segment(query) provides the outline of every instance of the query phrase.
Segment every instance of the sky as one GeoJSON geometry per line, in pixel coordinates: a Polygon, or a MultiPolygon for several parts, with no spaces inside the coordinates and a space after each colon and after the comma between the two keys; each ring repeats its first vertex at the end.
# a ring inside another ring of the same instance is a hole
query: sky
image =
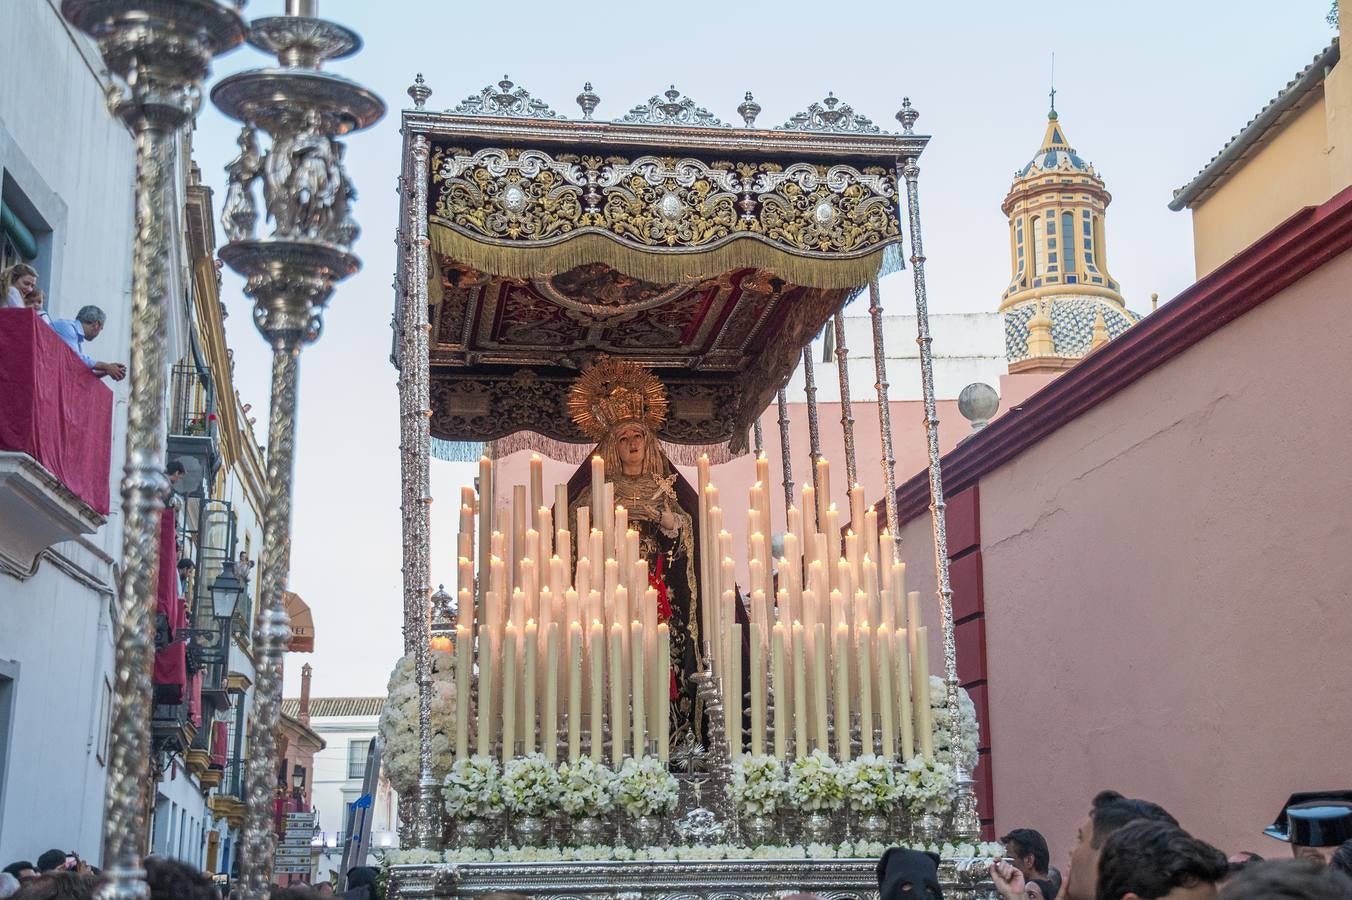
{"type": "MultiPolygon", "coordinates": [[[[1010,274],[1007,221],[999,208],[1015,170],[1034,156],[1044,132],[1054,52],[1056,105],[1067,138],[1104,178],[1114,199],[1107,213],[1108,266],[1132,309],[1148,312],[1152,291],[1165,303],[1194,280],[1190,216],[1169,211],[1166,204],[1335,34],[1324,20],[1329,0],[1143,0],[1040,5],[1004,2],[864,2],[744,4],[690,0],[674,8],[599,0],[580,6],[525,0],[513,4],[351,0],[320,0],[319,14],[355,29],[366,41],[362,52],[328,67],[380,93],[392,111],[372,129],[348,138],[347,165],[360,196],[354,212],[364,231],[355,249],[365,268],[339,286],[325,316],[324,336],[302,354],[290,585],[314,610],[316,651],[287,657],[286,696],[296,695],[302,661],[314,665],[313,696],[381,695],[401,649],[402,600],[396,372],[389,362],[400,153],[399,110],[412,105],[405,91],[418,71],[433,90],[428,108],[446,109],[506,75],[567,117],[581,116],[573,99],[588,80],[602,99],[596,118],[616,118],[673,84],[726,122],[739,123],[735,107],[749,89],[763,106],[758,126],[776,126],[829,91],[886,129],[899,130],[893,116],[906,96],[920,113],[915,131],[934,136],[921,160],[920,191],[931,313],[994,311],[1010,274]]],[[[252,324],[240,281],[226,270],[227,337],[236,354],[236,385],[266,428],[270,353],[252,324]]],[[[454,583],[458,488],[472,477],[465,465],[433,461],[433,582],[454,583]]],[[[195,156],[220,205],[238,125],[204,103],[194,140],[195,156]]],[[[217,61],[210,78],[269,64],[269,58],[246,46],[217,61]]],[[[252,17],[280,14],[284,0],[251,0],[244,12],[252,17]]]]}

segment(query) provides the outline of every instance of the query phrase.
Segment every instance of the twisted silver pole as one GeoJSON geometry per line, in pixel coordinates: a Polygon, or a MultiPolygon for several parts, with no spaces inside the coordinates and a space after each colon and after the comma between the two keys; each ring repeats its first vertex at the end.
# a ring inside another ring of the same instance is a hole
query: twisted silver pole
{"type": "Polygon", "coordinates": [[[875,375],[875,385],[878,401],[881,445],[884,473],[885,505],[888,525],[893,541],[894,559],[901,559],[901,544],[896,499],[895,461],[889,397],[889,385],[886,368],[885,343],[879,285],[876,278],[869,281],[869,313],[871,321],[875,375]]]}
{"type": "Polygon", "coordinates": [[[753,429],[753,448],[754,454],[758,457],[764,450],[764,437],[762,425],[759,414],[754,422],[753,429]]]}
{"type": "MultiPolygon", "coordinates": [[[[835,351],[841,400],[841,421],[845,452],[848,487],[852,488],[858,482],[854,436],[854,425],[848,368],[848,353],[844,319],[842,311],[837,311],[833,318],[835,341],[835,351]]],[[[856,534],[862,534],[862,523],[852,522],[851,526],[856,534]]]]}
{"type": "Polygon", "coordinates": [[[125,0],[63,0],[61,13],[75,28],[95,38],[106,66],[120,83],[108,93],[109,110],[128,125],[135,138],[135,226],[132,266],[130,377],[124,473],[120,489],[123,517],[122,561],[116,603],[114,677],[105,808],[103,860],[109,880],[100,891],[101,897],[125,900],[149,896],[142,862],[148,842],[154,643],[154,617],[159,560],[159,527],[165,489],[163,412],[166,389],[166,305],[171,302],[169,266],[178,259],[176,234],[169,228],[176,218],[175,139],[180,129],[193,116],[201,83],[213,57],[242,43],[246,29],[237,12],[212,0],[138,4],[125,0]]]}
{"type": "Polygon", "coordinates": [[[794,505],[793,490],[793,478],[791,461],[790,422],[788,413],[786,392],[784,388],[780,388],[777,393],[778,424],[780,435],[780,445],[782,461],[782,483],[785,499],[786,521],[786,531],[788,509],[794,505]]]}
{"type": "MultiPolygon", "coordinates": [[[[823,505],[829,505],[829,497],[826,504],[821,504],[820,493],[822,489],[817,464],[821,457],[821,452],[817,404],[816,400],[817,392],[811,341],[804,348],[802,353],[805,382],[805,392],[808,410],[811,471],[814,494],[818,499],[817,504],[819,509],[823,505]]],[[[803,510],[804,515],[812,514],[818,532],[825,526],[815,510],[803,510]]]]}
{"type": "Polygon", "coordinates": [[[412,138],[411,175],[410,233],[412,237],[411,269],[407,279],[407,291],[400,306],[400,367],[399,390],[404,443],[401,449],[401,469],[403,485],[404,540],[403,565],[406,646],[411,640],[418,688],[418,730],[420,774],[414,829],[420,848],[435,849],[440,836],[438,808],[432,765],[430,712],[431,690],[428,612],[430,589],[430,389],[429,324],[427,320],[427,281],[429,266],[429,241],[427,233],[427,197],[429,145],[425,134],[417,134],[412,138]]]}
{"type": "Polygon", "coordinates": [[[282,597],[287,583],[292,504],[291,489],[294,466],[300,340],[285,340],[274,343],[268,440],[268,493],[264,514],[264,533],[261,557],[261,599],[255,620],[253,640],[255,670],[254,695],[249,734],[250,746],[245,772],[246,812],[239,850],[242,897],[258,900],[267,897],[275,842],[273,823],[276,782],[276,729],[280,714],[283,655],[292,633],[282,597]]]}
{"type": "MultiPolygon", "coordinates": [[[[943,632],[945,680],[949,733],[955,738],[960,732],[961,719],[958,704],[958,680],[956,666],[956,650],[946,526],[946,505],[943,492],[937,409],[933,373],[932,340],[929,329],[926,286],[924,268],[925,258],[921,233],[918,188],[919,168],[915,157],[904,159],[900,173],[905,181],[917,323],[917,343],[919,348],[931,501],[931,515],[937,578],[937,589],[943,632]]],[[[960,790],[953,820],[954,835],[964,840],[974,840],[980,830],[971,778],[954,751],[954,762],[960,790]]],[[[895,488],[889,484],[889,498],[895,508],[895,488]]]]}

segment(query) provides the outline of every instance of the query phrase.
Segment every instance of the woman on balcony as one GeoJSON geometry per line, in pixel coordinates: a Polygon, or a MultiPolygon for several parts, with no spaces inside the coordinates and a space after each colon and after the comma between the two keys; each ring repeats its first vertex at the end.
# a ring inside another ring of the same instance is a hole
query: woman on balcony
{"type": "Polygon", "coordinates": [[[4,290],[4,306],[10,308],[22,308],[26,306],[25,299],[36,289],[37,273],[33,268],[23,263],[17,263],[0,272],[0,285],[4,290]]]}

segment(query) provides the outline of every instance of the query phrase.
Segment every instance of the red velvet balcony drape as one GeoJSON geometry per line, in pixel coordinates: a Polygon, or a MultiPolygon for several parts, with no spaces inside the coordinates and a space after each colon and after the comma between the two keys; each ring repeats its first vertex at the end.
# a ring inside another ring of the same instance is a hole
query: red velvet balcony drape
{"type": "Polygon", "coordinates": [[[35,459],[94,510],[105,517],[109,511],[113,392],[77,358],[58,336],[34,311],[26,309],[0,309],[0,450],[22,451],[35,459]]]}

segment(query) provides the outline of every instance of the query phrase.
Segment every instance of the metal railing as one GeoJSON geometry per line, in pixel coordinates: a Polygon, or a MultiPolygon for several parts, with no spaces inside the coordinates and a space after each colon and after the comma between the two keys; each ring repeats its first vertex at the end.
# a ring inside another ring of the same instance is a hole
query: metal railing
{"type": "Polygon", "coordinates": [[[168,425],[170,434],[214,437],[216,433],[216,408],[214,386],[208,370],[193,363],[178,363],[172,369],[172,407],[168,425]]]}

